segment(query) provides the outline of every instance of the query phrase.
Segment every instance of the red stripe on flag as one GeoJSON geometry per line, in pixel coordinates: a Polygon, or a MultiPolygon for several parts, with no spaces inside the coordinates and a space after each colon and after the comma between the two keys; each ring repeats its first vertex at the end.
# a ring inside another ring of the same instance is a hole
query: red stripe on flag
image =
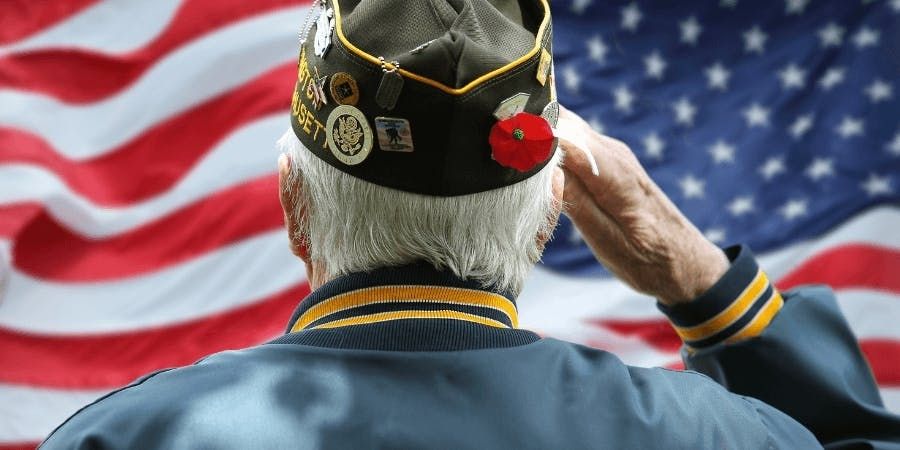
{"type": "Polygon", "coordinates": [[[0,382],[6,383],[67,389],[88,389],[113,388],[129,383],[141,375],[163,368],[188,365],[207,355],[224,350],[243,348],[264,342],[283,332],[291,313],[297,304],[310,291],[307,282],[249,305],[188,322],[151,329],[111,334],[46,336],[26,334],[12,330],[0,328],[0,382]]]}
{"type": "Polygon", "coordinates": [[[0,450],[34,450],[39,444],[39,442],[28,442],[24,443],[0,443],[0,450]]]}
{"type": "MultiPolygon", "coordinates": [[[[0,5],[0,44],[7,44],[24,38],[61,21],[96,3],[97,0],[38,1],[32,0],[4,0],[0,5]]],[[[0,80],[4,79],[0,74],[0,80]]]]}
{"type": "Polygon", "coordinates": [[[277,175],[267,175],[206,197],[174,213],[123,234],[104,239],[90,239],[72,232],[45,212],[34,218],[15,237],[13,252],[13,264],[20,270],[38,278],[61,281],[97,281],[132,276],[161,269],[204,254],[229,244],[283,226],[283,216],[277,193],[277,175]]]}
{"type": "Polygon", "coordinates": [[[847,244],[824,251],[807,260],[776,283],[779,289],[786,290],[805,284],[826,284],[835,289],[855,288],[879,290],[900,293],[900,251],[871,245],[857,244],[847,244]]]}
{"type": "Polygon", "coordinates": [[[115,149],[99,157],[82,162],[75,162],[62,157],[37,136],[13,129],[0,129],[0,141],[5,143],[0,158],[0,163],[30,163],[46,168],[60,177],[74,190],[97,204],[110,205],[123,205],[144,199],[160,193],[180,180],[189,169],[218,142],[239,126],[264,116],[282,111],[287,112],[290,100],[283,92],[288,92],[295,75],[296,63],[288,63],[270,71],[234,90],[196,106],[151,128],[115,149]]]}
{"type": "Polygon", "coordinates": [[[860,346],[870,364],[874,375],[879,385],[900,387],[900,341],[885,339],[864,339],[860,341],[860,346]]]}
{"type": "Polygon", "coordinates": [[[30,221],[40,216],[43,209],[42,204],[29,202],[27,203],[18,203],[14,204],[0,205],[0,238],[6,238],[11,239],[18,231],[27,226],[30,221]]]}
{"type": "Polygon", "coordinates": [[[69,103],[83,103],[96,101],[122,90],[137,79],[163,56],[177,47],[210,31],[251,16],[286,7],[308,4],[309,0],[188,0],[180,7],[172,21],[161,34],[143,48],[124,55],[109,55],[93,51],[70,49],[49,49],[10,55],[0,58],[0,88],[34,91],[50,95],[69,103]],[[65,82],[60,82],[60,69],[65,72],[65,82]]]}
{"type": "Polygon", "coordinates": [[[591,319],[586,322],[596,326],[601,326],[624,336],[638,338],[649,345],[663,352],[672,352],[677,353],[681,347],[682,343],[679,337],[674,331],[671,325],[665,320],[644,320],[640,321],[624,320],[613,320],[591,319]]]}

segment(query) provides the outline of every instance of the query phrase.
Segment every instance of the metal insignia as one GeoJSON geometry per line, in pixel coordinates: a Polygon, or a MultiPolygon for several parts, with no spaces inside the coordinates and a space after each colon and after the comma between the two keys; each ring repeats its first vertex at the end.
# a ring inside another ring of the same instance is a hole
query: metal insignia
{"type": "Polygon", "coordinates": [[[318,110],[324,105],[329,103],[328,102],[324,89],[327,78],[325,75],[320,77],[316,66],[314,69],[315,75],[310,78],[307,87],[307,95],[312,101],[314,107],[318,110]]]}
{"type": "Polygon", "coordinates": [[[316,23],[316,33],[314,41],[314,54],[319,57],[324,57],[331,45],[331,38],[335,24],[334,13],[333,9],[329,8],[322,10],[316,23]]]}
{"type": "Polygon", "coordinates": [[[541,54],[537,70],[536,77],[538,81],[542,86],[546,83],[548,76],[550,72],[550,68],[552,63],[552,56],[547,50],[542,48],[541,50],[541,54]]]}
{"type": "Polygon", "coordinates": [[[348,165],[355,165],[364,161],[371,152],[373,144],[373,133],[362,111],[353,106],[347,105],[338,105],[330,114],[326,123],[326,134],[328,145],[333,155],[341,162],[348,165]]]}
{"type": "Polygon", "coordinates": [[[552,101],[546,105],[541,114],[544,119],[548,121],[552,128],[554,128],[557,126],[559,114],[559,103],[556,101],[552,101]]]}
{"type": "Polygon", "coordinates": [[[406,119],[386,117],[375,117],[375,125],[380,149],[384,151],[411,152],[414,150],[413,142],[409,123],[406,119]]]}
{"type": "Polygon", "coordinates": [[[530,95],[526,93],[518,93],[502,101],[493,114],[498,120],[504,120],[524,111],[527,103],[530,97],[530,95]]]}
{"type": "Polygon", "coordinates": [[[343,72],[338,72],[331,76],[329,88],[332,97],[337,104],[343,104],[355,106],[358,102],[360,97],[359,88],[357,82],[349,73],[343,72]]]}

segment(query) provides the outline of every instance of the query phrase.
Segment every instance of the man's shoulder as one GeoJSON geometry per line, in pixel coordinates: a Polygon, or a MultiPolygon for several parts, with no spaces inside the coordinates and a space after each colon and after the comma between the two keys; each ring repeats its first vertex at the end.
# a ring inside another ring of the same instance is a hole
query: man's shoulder
{"type": "Polygon", "coordinates": [[[274,345],[263,345],[239,350],[225,351],[211,355],[189,366],[161,370],[141,377],[130,384],[107,394],[81,409],[59,426],[40,448],[69,448],[79,442],[92,442],[99,448],[127,448],[136,441],[149,448],[185,447],[193,444],[171,440],[198,432],[208,423],[219,429],[234,414],[235,408],[259,408],[260,400],[271,396],[272,387],[295,375],[291,368],[302,367],[292,356],[303,349],[274,345]],[[187,427],[179,432],[179,427],[187,427]]]}

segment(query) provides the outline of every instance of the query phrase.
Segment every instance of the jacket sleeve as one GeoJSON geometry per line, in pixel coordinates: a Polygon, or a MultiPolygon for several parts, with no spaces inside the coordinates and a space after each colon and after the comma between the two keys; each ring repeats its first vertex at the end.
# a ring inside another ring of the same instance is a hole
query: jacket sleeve
{"type": "MultiPolygon", "coordinates": [[[[733,264],[724,277],[706,293],[692,302],[674,307],[658,306],[668,317],[685,344],[683,355],[687,368],[707,375],[734,393],[758,399],[788,415],[809,429],[824,447],[831,449],[867,448],[900,449],[900,418],[885,409],[870,369],[830,290],[826,287],[805,287],[796,289],[781,296],[758,266],[750,250],[744,246],[725,250],[733,264]]],[[[761,417],[777,434],[778,418],[761,407],[761,417]]]]}

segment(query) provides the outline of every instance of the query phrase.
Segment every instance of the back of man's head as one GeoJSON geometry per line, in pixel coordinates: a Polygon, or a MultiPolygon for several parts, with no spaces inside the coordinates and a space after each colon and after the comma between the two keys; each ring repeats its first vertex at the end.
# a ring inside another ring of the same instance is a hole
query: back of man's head
{"type": "Polygon", "coordinates": [[[307,257],[330,278],[354,272],[421,261],[506,290],[519,291],[529,269],[536,263],[560,211],[551,183],[558,157],[552,131],[558,112],[552,70],[549,6],[546,0],[317,0],[306,30],[302,31],[298,78],[292,103],[292,129],[279,143],[292,158],[290,182],[299,187],[294,233],[308,251],[307,257]]]}

